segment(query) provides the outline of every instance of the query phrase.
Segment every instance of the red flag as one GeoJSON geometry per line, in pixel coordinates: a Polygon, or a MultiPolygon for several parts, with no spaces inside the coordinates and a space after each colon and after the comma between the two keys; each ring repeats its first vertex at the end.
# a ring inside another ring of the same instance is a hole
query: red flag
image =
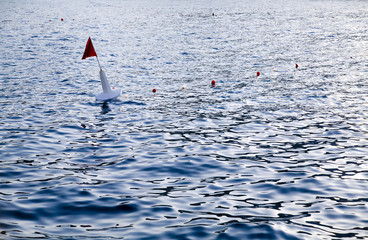
{"type": "Polygon", "coordinates": [[[89,38],[87,42],[86,46],[82,59],[84,59],[90,57],[96,56],[97,58],[97,56],[96,52],[94,48],[91,40],[89,36],[89,38]]]}

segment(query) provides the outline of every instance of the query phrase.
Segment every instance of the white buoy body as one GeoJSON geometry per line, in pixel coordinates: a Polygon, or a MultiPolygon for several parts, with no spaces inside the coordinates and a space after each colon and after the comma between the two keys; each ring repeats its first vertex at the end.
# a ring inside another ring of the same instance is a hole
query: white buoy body
{"type": "Polygon", "coordinates": [[[111,88],[108,82],[105,74],[103,70],[101,68],[100,72],[100,76],[103,92],[100,93],[96,95],[96,100],[101,101],[109,100],[111,99],[115,99],[120,96],[121,92],[121,89],[111,89],[111,88]]]}

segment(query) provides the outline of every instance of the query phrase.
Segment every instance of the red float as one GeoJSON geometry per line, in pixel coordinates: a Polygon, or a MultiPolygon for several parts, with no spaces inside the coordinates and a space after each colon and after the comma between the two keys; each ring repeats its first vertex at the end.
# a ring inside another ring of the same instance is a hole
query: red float
{"type": "Polygon", "coordinates": [[[257,77],[261,76],[260,75],[260,72],[257,72],[257,77]]]}

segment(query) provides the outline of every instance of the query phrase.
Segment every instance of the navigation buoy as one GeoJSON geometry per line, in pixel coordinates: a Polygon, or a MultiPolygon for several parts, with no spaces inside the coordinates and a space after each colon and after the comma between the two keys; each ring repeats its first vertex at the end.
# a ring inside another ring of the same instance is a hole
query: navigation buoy
{"type": "Polygon", "coordinates": [[[183,90],[186,90],[186,86],[185,83],[182,87],[183,90]]]}
{"type": "Polygon", "coordinates": [[[61,17],[61,21],[64,21],[63,17],[62,19],[61,17]]]}
{"type": "Polygon", "coordinates": [[[260,76],[260,72],[258,72],[256,74],[258,78],[260,76]]]}
{"type": "Polygon", "coordinates": [[[215,87],[216,82],[214,81],[216,80],[212,80],[211,84],[213,88],[214,87],[215,87]]]}
{"type": "Polygon", "coordinates": [[[296,70],[299,66],[297,63],[295,66],[296,70]]]}
{"type": "Polygon", "coordinates": [[[87,42],[85,50],[83,55],[82,60],[87,58],[90,57],[96,57],[100,70],[99,75],[100,73],[100,78],[103,91],[99,93],[95,96],[97,101],[104,101],[112,99],[115,99],[119,97],[122,91],[121,89],[117,88],[111,88],[108,82],[105,74],[101,67],[101,66],[98,59],[97,54],[94,48],[90,37],[87,42]]]}
{"type": "Polygon", "coordinates": [[[115,99],[119,97],[122,91],[123,90],[119,89],[111,88],[108,82],[105,74],[103,70],[101,68],[100,71],[100,77],[103,90],[104,91],[96,95],[96,100],[101,101],[105,101],[111,99],[115,99]]]}
{"type": "Polygon", "coordinates": [[[153,89],[152,92],[155,93],[156,93],[156,89],[153,89]]]}

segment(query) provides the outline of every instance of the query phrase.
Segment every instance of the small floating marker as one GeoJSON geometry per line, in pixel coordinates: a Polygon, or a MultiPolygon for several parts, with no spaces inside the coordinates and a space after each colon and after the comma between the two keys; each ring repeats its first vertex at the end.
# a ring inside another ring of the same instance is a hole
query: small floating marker
{"type": "Polygon", "coordinates": [[[216,82],[214,81],[216,80],[212,80],[211,84],[213,88],[214,87],[215,87],[216,82]]]}
{"type": "Polygon", "coordinates": [[[296,70],[299,66],[297,63],[295,66],[296,70]]]}
{"type": "Polygon", "coordinates": [[[153,89],[152,92],[155,93],[156,93],[156,89],[153,89]]]}
{"type": "Polygon", "coordinates": [[[257,77],[259,77],[261,73],[259,72],[257,72],[256,76],[257,74],[257,77]]]}
{"type": "Polygon", "coordinates": [[[63,17],[62,19],[61,17],[61,21],[64,21],[63,17]]]}
{"type": "Polygon", "coordinates": [[[275,68],[272,70],[275,72],[277,72],[277,69],[275,68]]]}
{"type": "Polygon", "coordinates": [[[215,16],[214,12],[213,14],[212,12],[212,16],[215,16]]]}
{"type": "Polygon", "coordinates": [[[186,90],[186,86],[185,83],[182,87],[183,90],[186,90]]]}

